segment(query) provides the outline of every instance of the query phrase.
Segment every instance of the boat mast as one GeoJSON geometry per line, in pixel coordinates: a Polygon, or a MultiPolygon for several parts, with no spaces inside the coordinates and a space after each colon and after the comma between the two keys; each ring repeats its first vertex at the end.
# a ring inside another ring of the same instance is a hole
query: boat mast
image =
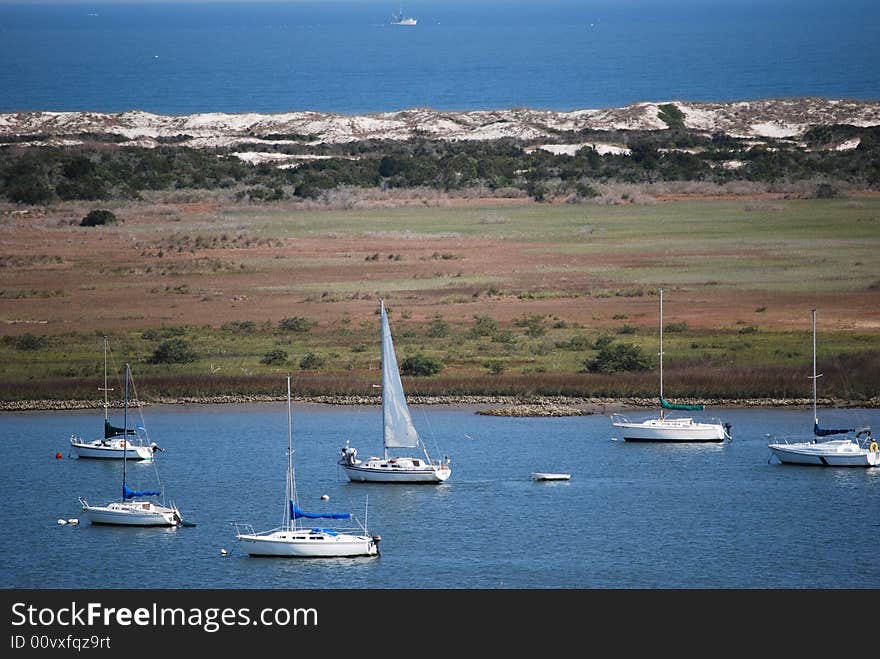
{"type": "MultiPolygon", "coordinates": [[[[659,288],[659,293],[659,375],[660,381],[659,386],[659,394],[662,402],[663,396],[663,289],[659,288]]],[[[664,411],[661,402],[660,412],[659,416],[661,420],[664,418],[664,411]]]]}
{"type": "Polygon", "coordinates": [[[295,476],[293,465],[292,430],[291,391],[291,376],[287,375],[287,382],[288,442],[288,461],[287,480],[285,508],[286,524],[288,531],[296,527],[296,523],[291,511],[291,502],[296,502],[295,476]]]}
{"type": "Polygon", "coordinates": [[[127,362],[125,366],[124,403],[124,422],[123,427],[124,431],[123,440],[123,502],[125,499],[126,475],[126,468],[128,447],[127,436],[127,417],[128,409],[129,387],[129,372],[130,366],[127,362]]]}
{"type": "Polygon", "coordinates": [[[384,416],[384,408],[386,397],[385,365],[387,357],[386,353],[384,331],[385,333],[385,323],[384,319],[385,315],[384,299],[380,299],[380,329],[381,353],[380,364],[381,372],[383,413],[380,418],[382,422],[383,446],[383,459],[388,461],[388,448],[386,442],[386,436],[384,416]]]}
{"type": "Polygon", "coordinates": [[[104,373],[104,386],[98,389],[104,392],[104,400],[105,422],[109,422],[109,417],[108,410],[109,406],[108,397],[108,391],[113,390],[108,388],[107,383],[107,338],[105,335],[103,339],[104,373]]]}
{"type": "Polygon", "coordinates": [[[818,425],[817,408],[817,378],[819,377],[816,372],[816,309],[812,309],[812,314],[812,391],[813,407],[814,427],[818,425]]]}

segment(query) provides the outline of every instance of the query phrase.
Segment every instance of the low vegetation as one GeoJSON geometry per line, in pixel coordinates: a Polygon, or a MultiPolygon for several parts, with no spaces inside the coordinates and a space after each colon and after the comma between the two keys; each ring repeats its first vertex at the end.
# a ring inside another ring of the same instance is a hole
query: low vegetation
{"type": "MultiPolygon", "coordinates": [[[[531,338],[514,326],[499,322],[496,331],[514,333],[509,344],[472,334],[472,323],[450,324],[448,337],[428,337],[429,320],[419,325],[403,324],[396,337],[399,362],[408,395],[504,395],[635,396],[651,398],[657,396],[656,340],[649,328],[622,341],[615,335],[580,327],[549,327],[543,337],[531,338]]],[[[373,385],[379,380],[380,351],[374,326],[352,327],[343,336],[330,331],[308,335],[283,348],[277,345],[278,333],[272,325],[258,325],[247,336],[204,326],[168,326],[160,332],[109,332],[110,372],[118,377],[123,363],[130,362],[138,373],[139,396],[146,400],[160,396],[271,395],[277,392],[277,369],[298,365],[296,390],[302,395],[376,395],[373,385]]],[[[809,398],[810,331],[741,333],[735,327],[720,331],[687,330],[669,335],[664,342],[664,385],[670,397],[722,398],[809,398]]],[[[0,340],[0,400],[64,398],[96,399],[96,387],[102,377],[101,334],[72,332],[45,338],[25,333],[0,340]]],[[[880,368],[880,352],[872,335],[835,332],[824,334],[819,368],[823,373],[822,390],[828,396],[863,402],[880,395],[876,374],[880,368]]]]}
{"type": "Polygon", "coordinates": [[[116,215],[111,211],[103,209],[97,209],[89,212],[80,222],[80,226],[87,227],[100,226],[119,223],[116,215]]]}
{"type": "Polygon", "coordinates": [[[235,200],[264,203],[288,199],[317,199],[342,189],[432,189],[445,192],[478,189],[491,193],[502,191],[523,193],[539,201],[562,198],[580,202],[601,196],[596,186],[611,183],[701,182],[722,185],[741,180],[769,185],[802,181],[811,183],[813,197],[834,199],[844,189],[877,186],[880,181],[880,128],[843,125],[818,126],[807,132],[802,141],[767,138],[761,143],[720,134],[709,135],[684,128],[683,115],[675,104],[660,105],[659,117],[669,128],[661,131],[574,131],[557,135],[559,144],[611,143],[629,150],[628,154],[602,153],[587,145],[572,155],[537,149],[528,141],[509,138],[489,141],[444,141],[419,138],[406,141],[375,140],[337,144],[239,144],[229,148],[193,149],[169,143],[155,148],[120,146],[115,136],[91,136],[79,146],[27,148],[21,135],[0,150],[0,199],[23,204],[44,204],[68,200],[92,201],[137,199],[149,191],[197,189],[231,190],[235,200]],[[251,165],[231,154],[252,149],[280,154],[321,156],[284,170],[270,164],[251,165]],[[829,148],[842,141],[858,139],[858,146],[845,152],[829,148]]]}

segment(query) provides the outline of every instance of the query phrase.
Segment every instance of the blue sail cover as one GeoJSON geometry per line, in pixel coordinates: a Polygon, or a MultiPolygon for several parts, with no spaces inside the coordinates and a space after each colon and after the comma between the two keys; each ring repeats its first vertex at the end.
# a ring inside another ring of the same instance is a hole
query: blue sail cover
{"type": "Polygon", "coordinates": [[[127,485],[123,485],[123,499],[129,499],[137,497],[154,496],[158,496],[161,494],[160,491],[152,490],[138,491],[130,489],[127,485]]]}
{"type": "Polygon", "coordinates": [[[814,434],[817,436],[828,436],[832,435],[843,434],[855,431],[855,428],[841,429],[834,429],[830,428],[826,429],[820,428],[817,421],[814,426],[814,434]]]}
{"type": "Polygon", "coordinates": [[[292,519],[298,519],[302,518],[313,519],[334,519],[343,520],[350,519],[350,513],[311,513],[302,511],[294,501],[290,501],[290,510],[292,519]]]}
{"type": "Polygon", "coordinates": [[[133,429],[129,429],[127,430],[121,427],[114,426],[105,419],[104,430],[104,435],[105,439],[125,434],[129,434],[133,435],[137,432],[133,429]]]}

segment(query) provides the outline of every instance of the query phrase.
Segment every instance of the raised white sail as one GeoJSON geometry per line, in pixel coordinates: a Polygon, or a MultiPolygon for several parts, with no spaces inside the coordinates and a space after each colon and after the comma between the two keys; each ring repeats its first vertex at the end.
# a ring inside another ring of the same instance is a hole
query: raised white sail
{"type": "Polygon", "coordinates": [[[448,479],[451,474],[448,455],[438,462],[433,460],[415,428],[408,408],[398,367],[391,332],[384,301],[380,300],[383,428],[383,457],[357,458],[357,448],[351,447],[348,439],[337,462],[351,480],[360,482],[440,483],[448,479]],[[389,455],[389,449],[420,448],[424,457],[389,455]]]}
{"type": "Polygon", "coordinates": [[[383,300],[381,304],[382,366],[382,392],[385,448],[415,448],[419,446],[419,436],[413,424],[406,400],[398,367],[391,332],[383,300]]]}

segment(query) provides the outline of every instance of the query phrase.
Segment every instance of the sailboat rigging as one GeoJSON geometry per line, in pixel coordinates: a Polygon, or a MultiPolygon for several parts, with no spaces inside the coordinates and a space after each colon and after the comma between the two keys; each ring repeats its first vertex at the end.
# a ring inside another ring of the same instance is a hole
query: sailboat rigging
{"type": "Polygon", "coordinates": [[[660,442],[719,442],[730,438],[730,424],[714,420],[710,422],[699,422],[691,418],[672,418],[666,416],[666,410],[691,411],[701,411],[705,408],[702,404],[690,405],[670,403],[664,396],[663,381],[663,288],[659,292],[659,412],[658,417],[640,422],[631,421],[621,414],[613,414],[611,418],[612,426],[621,432],[624,440],[629,441],[660,442]]]}
{"type": "MultiPolygon", "coordinates": [[[[122,468],[122,500],[110,503],[105,506],[91,506],[83,496],[79,498],[83,513],[94,524],[101,524],[135,526],[168,526],[191,525],[191,523],[185,524],[179,510],[173,502],[166,506],[163,498],[161,503],[142,499],[162,496],[161,490],[137,490],[130,488],[127,479],[127,459],[123,451],[122,468]]],[[[129,383],[131,378],[130,365],[125,363],[125,391],[124,428],[128,428],[129,383]]]]}
{"type": "Polygon", "coordinates": [[[284,521],[280,528],[255,533],[252,524],[232,523],[236,530],[236,538],[250,556],[302,557],[300,558],[371,556],[379,555],[378,546],[381,539],[379,535],[370,535],[366,527],[366,521],[360,526],[362,533],[349,533],[339,529],[319,527],[306,528],[300,520],[315,520],[320,519],[351,520],[351,513],[316,513],[303,511],[299,506],[296,485],[292,436],[291,379],[287,375],[287,406],[288,428],[287,469],[284,504],[284,521]]]}
{"type": "Polygon", "coordinates": [[[351,447],[349,440],[342,449],[338,463],[351,481],[368,482],[441,483],[451,476],[448,457],[438,461],[431,458],[412,421],[400,376],[384,300],[380,300],[383,430],[383,457],[370,457],[365,462],[357,458],[357,449],[351,447]],[[415,448],[421,447],[424,457],[391,456],[388,449],[415,448]]]}

